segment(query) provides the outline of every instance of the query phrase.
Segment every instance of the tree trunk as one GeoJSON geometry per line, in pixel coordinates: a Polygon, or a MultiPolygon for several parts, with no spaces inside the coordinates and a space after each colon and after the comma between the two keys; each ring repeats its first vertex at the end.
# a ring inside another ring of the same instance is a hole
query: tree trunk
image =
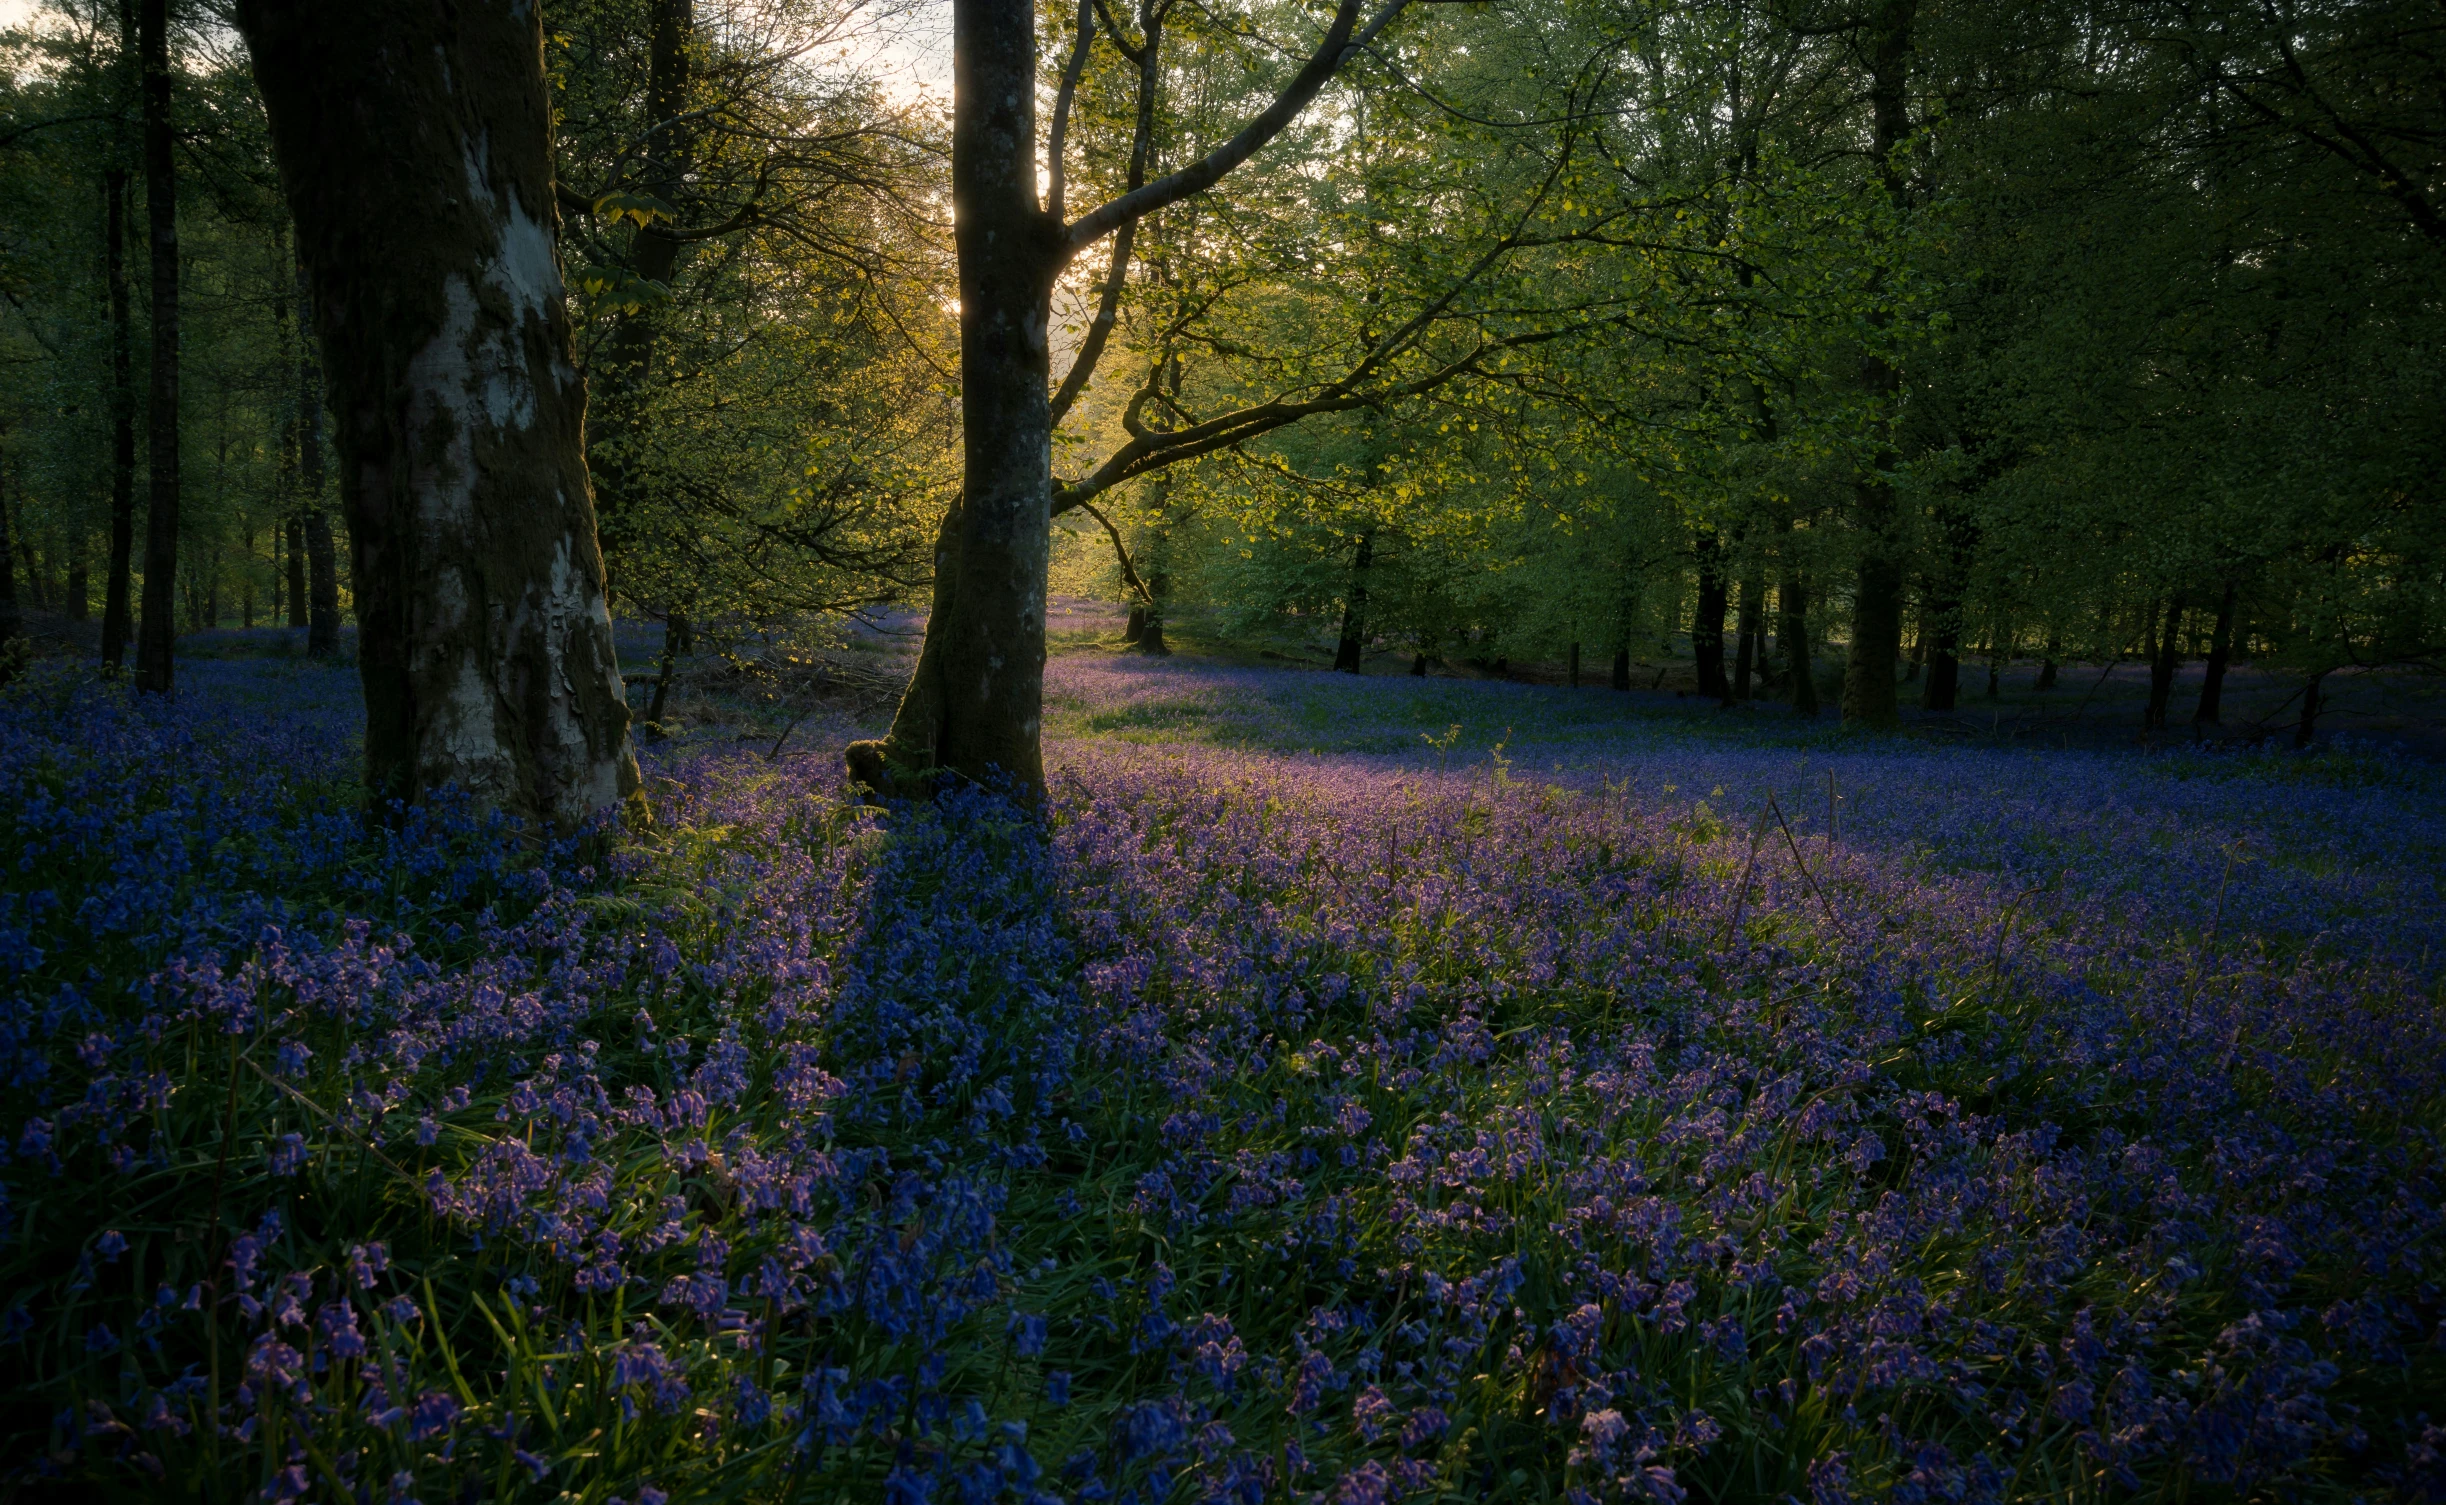
{"type": "MultiPolygon", "coordinates": [[[[414,0],[335,6],[304,0],[241,0],[236,15],[253,60],[306,269],[335,414],[354,562],[369,793],[376,802],[420,800],[447,784],[462,787],[479,803],[565,826],[624,802],[641,811],[583,455],[583,398],[556,256],[553,174],[539,7],[444,7],[414,0]]],[[[315,628],[337,628],[336,568],[313,582],[315,628]]],[[[309,555],[328,550],[329,521],[308,517],[309,555]]]]}
{"type": "Polygon", "coordinates": [[[287,555],[286,565],[287,625],[292,628],[307,627],[308,619],[305,534],[302,515],[293,513],[284,521],[283,530],[287,555]]]}
{"type": "Polygon", "coordinates": [[[139,61],[142,72],[142,135],[150,256],[151,345],[147,419],[148,495],[143,601],[138,626],[136,683],[140,690],[166,694],[172,689],[179,518],[179,374],[180,306],[174,146],[170,117],[171,77],[167,51],[167,0],[138,0],[139,61]]]}
{"type": "Polygon", "coordinates": [[[1747,702],[1751,697],[1753,675],[1763,668],[1762,622],[1763,577],[1753,572],[1742,580],[1737,618],[1738,635],[1733,690],[1734,699],[1747,702]]]}
{"type": "Polygon", "coordinates": [[[684,614],[674,611],[666,616],[666,634],[658,672],[646,719],[647,724],[659,733],[669,689],[674,679],[678,655],[690,641],[690,622],[684,614]]]}
{"type": "Polygon", "coordinates": [[[1710,533],[1697,540],[1698,580],[1691,634],[1699,694],[1729,702],[1731,694],[1724,667],[1724,623],[1727,607],[1727,586],[1721,563],[1722,542],[1710,533]]]}
{"type": "Polygon", "coordinates": [[[2058,657],[2061,651],[2060,635],[2051,630],[2048,635],[2043,650],[2042,666],[2036,680],[2035,689],[2041,692],[2052,690],[2056,686],[2058,675],[2058,657]]]}
{"type": "Polygon", "coordinates": [[[1999,700],[2001,670],[2012,657],[2013,628],[2008,624],[1998,628],[1991,627],[1988,657],[1988,677],[1985,699],[1999,700]]]}
{"type": "Polygon", "coordinates": [[[1798,569],[1787,565],[1778,589],[1779,622],[1778,635],[1784,648],[1789,685],[1790,704],[1797,714],[1814,718],[1820,710],[1810,653],[1805,589],[1798,569]]]}
{"type": "Polygon", "coordinates": [[[2229,583],[2222,593],[2216,615],[2199,699],[2194,718],[2196,725],[2215,725],[2220,722],[2222,685],[2231,657],[2236,587],[2229,583]]]}
{"type": "Polygon", "coordinates": [[[1372,533],[1362,533],[1359,539],[1333,667],[1336,671],[1357,674],[1363,671],[1362,659],[1366,626],[1365,617],[1368,599],[1366,579],[1372,560],[1372,533]]]}
{"type": "Polygon", "coordinates": [[[131,308],[125,261],[127,173],[116,166],[105,174],[106,216],[105,254],[112,384],[110,397],[111,453],[110,549],[106,572],[102,652],[104,663],[114,671],[122,666],[131,630],[131,586],[133,562],[135,451],[135,400],[132,376],[131,308]]]}
{"type": "Polygon", "coordinates": [[[299,321],[297,423],[298,479],[301,527],[305,546],[308,616],[307,653],[319,658],[338,654],[341,622],[338,600],[337,552],[329,513],[322,500],[324,484],[323,377],[318,357],[309,282],[301,243],[296,273],[296,293],[299,321]]]}
{"type": "MultiPolygon", "coordinates": [[[[1166,607],[1172,578],[1167,569],[1151,569],[1146,577],[1148,598],[1144,608],[1143,626],[1136,645],[1138,652],[1150,656],[1168,656],[1170,651],[1166,637],[1166,607]]],[[[1168,537],[1158,534],[1158,548],[1168,554],[1168,537]]]]}
{"type": "MultiPolygon", "coordinates": [[[[0,466],[0,643],[14,638],[22,632],[22,620],[15,585],[15,572],[9,556],[9,542],[15,531],[9,511],[6,493],[6,471],[0,466]]],[[[0,659],[0,679],[8,674],[8,664],[0,659]]]]}
{"type": "Polygon", "coordinates": [[[1130,607],[1123,637],[1124,643],[1135,644],[1141,641],[1145,634],[1147,619],[1147,611],[1143,603],[1136,603],[1130,607]]]}
{"type": "MultiPolygon", "coordinates": [[[[1878,452],[1855,484],[1856,505],[1863,536],[1857,567],[1855,606],[1843,688],[1842,718],[1876,727],[1891,727],[1899,722],[1894,662],[1900,651],[1903,569],[1893,474],[1896,463],[1893,408],[1901,388],[1900,372],[1873,349],[1861,362],[1861,385],[1877,406],[1878,452]]],[[[1910,133],[1906,86],[1917,0],[1881,0],[1870,24],[1872,139],[1876,170],[1897,214],[1907,208],[1907,186],[1895,157],[1910,133]]],[[[1880,309],[1871,318],[1881,330],[1891,317],[1880,309]]]]}
{"type": "MultiPolygon", "coordinates": [[[[590,451],[604,552],[613,564],[621,564],[641,511],[638,479],[620,443],[602,444],[606,438],[648,443],[644,398],[650,382],[659,309],[640,308],[621,313],[592,373],[596,412],[590,451]]],[[[682,117],[690,86],[693,37],[693,0],[650,0],[646,126],[638,182],[667,203],[677,200],[692,165],[693,135],[682,117]]],[[[666,224],[652,219],[634,229],[629,246],[630,267],[638,277],[667,286],[676,266],[681,243],[666,224]]]]}
{"type": "Polygon", "coordinates": [[[80,523],[71,530],[68,546],[69,550],[66,569],[64,610],[70,620],[81,622],[89,619],[90,603],[90,583],[87,553],[90,536],[80,523]]]}
{"type": "Polygon", "coordinates": [[[1581,643],[1575,638],[1569,643],[1567,677],[1569,688],[1575,689],[1579,688],[1581,665],[1581,643]]]}
{"type": "Polygon", "coordinates": [[[916,668],[886,740],[851,744],[846,754],[852,778],[884,793],[907,788],[913,775],[940,768],[975,781],[1009,780],[1025,798],[1040,797],[1043,784],[1040,736],[1050,495],[1049,313],[1052,284],[1065,258],[1061,226],[1035,202],[1035,33],[1033,5],[955,0],[952,181],[960,302],[963,484],[959,503],[946,518],[937,544],[934,604],[916,668]]]}
{"type": "Polygon", "coordinates": [[[1614,654],[1611,669],[1611,688],[1618,691],[1628,691],[1631,687],[1631,653],[1626,645],[1618,647],[1614,654]]]}
{"type": "Polygon", "coordinates": [[[1922,633],[1928,640],[1928,668],[1920,699],[1923,710],[1951,712],[1958,703],[1963,598],[1976,541],[1970,519],[1959,510],[1943,509],[1944,550],[1925,585],[1922,612],[1922,633]]]}
{"type": "Polygon", "coordinates": [[[1911,684],[1919,681],[1925,660],[1927,645],[1927,626],[1924,600],[1913,627],[1912,641],[1903,676],[1903,683],[1911,684]]]}
{"type": "Polygon", "coordinates": [[[2320,713],[2323,680],[2328,671],[2323,670],[2311,673],[2306,682],[2293,746],[2298,750],[2306,750],[2314,744],[2317,719],[2320,713]]]}
{"type": "Polygon", "coordinates": [[[2144,730],[2152,733],[2165,728],[2172,687],[2180,658],[2179,630],[2185,606],[2183,595],[2179,591],[2172,596],[2152,654],[2150,686],[2144,717],[2144,730]]]}
{"type": "Polygon", "coordinates": [[[44,572],[31,538],[21,533],[16,540],[18,552],[23,559],[26,575],[26,594],[37,611],[46,611],[50,609],[45,588],[44,572]]]}

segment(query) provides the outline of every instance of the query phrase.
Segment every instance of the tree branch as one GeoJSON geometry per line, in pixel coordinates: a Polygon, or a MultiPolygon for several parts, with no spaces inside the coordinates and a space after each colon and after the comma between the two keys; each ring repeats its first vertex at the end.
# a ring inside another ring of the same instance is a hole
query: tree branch
{"type": "Polygon", "coordinates": [[[1372,20],[1354,36],[1362,0],[1339,0],[1335,17],[1322,43],[1276,100],[1235,135],[1194,164],[1114,199],[1069,226],[1063,239],[1073,253],[1128,222],[1203,191],[1274,138],[1299,115],[1352,54],[1368,45],[1407,5],[1410,0],[1387,0],[1372,20]]]}
{"type": "MultiPolygon", "coordinates": [[[[1137,222],[1134,218],[1122,224],[1116,236],[1097,311],[1067,373],[1050,403],[1050,424],[1057,429],[1094,372],[1117,320],[1118,304],[1125,285],[1137,222]]],[[[1162,11],[1152,4],[1142,8],[1143,43],[1131,53],[1139,68],[1137,111],[1125,191],[1135,191],[1143,185],[1152,149],[1162,11]]],[[[1061,212],[1058,196],[1050,212],[1058,219],[1061,212]]],[[[1118,29],[1113,34],[1119,44],[1118,29]]]]}
{"type": "Polygon", "coordinates": [[[1090,56],[1095,24],[1094,0],[1078,0],[1075,45],[1060,80],[1051,118],[1046,151],[1048,185],[1044,212],[1058,222],[1064,215],[1065,187],[1065,148],[1068,123],[1078,86],[1090,56]]]}
{"type": "Polygon", "coordinates": [[[1151,592],[1135,571],[1133,562],[1115,525],[1096,507],[1083,499],[1075,504],[1103,526],[1113,545],[1125,583],[1138,593],[1141,599],[1152,605],[1153,599],[1151,592]]]}

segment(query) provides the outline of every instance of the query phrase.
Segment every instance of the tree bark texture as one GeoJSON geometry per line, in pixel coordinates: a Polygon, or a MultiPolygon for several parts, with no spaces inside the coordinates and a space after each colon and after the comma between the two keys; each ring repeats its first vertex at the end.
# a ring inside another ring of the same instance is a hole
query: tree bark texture
{"type": "Polygon", "coordinates": [[[963,478],[961,496],[938,534],[934,602],[918,663],[886,740],[853,743],[846,754],[853,778],[883,793],[909,788],[914,775],[942,769],[981,783],[1005,781],[1028,798],[1043,790],[1040,731],[1051,491],[1048,327],[1052,284],[1065,258],[1061,226],[1035,202],[1035,36],[1033,5],[1002,0],[956,0],[954,11],[954,113],[952,179],[960,293],[963,478]]]}
{"type": "Polygon", "coordinates": [[[102,643],[103,662],[114,671],[122,665],[131,630],[131,595],[134,532],[135,400],[132,372],[131,306],[125,259],[127,172],[115,166],[105,173],[105,264],[112,384],[110,398],[111,449],[111,510],[102,643]]]}
{"type": "Polygon", "coordinates": [[[2195,724],[2214,725],[2220,723],[2222,686],[2231,658],[2236,588],[2229,582],[2221,595],[2205,665],[2204,677],[2194,718],[2195,724]]]}
{"type": "Polygon", "coordinates": [[[138,0],[139,59],[142,76],[142,143],[150,257],[151,346],[147,420],[148,496],[143,594],[138,629],[136,682],[139,689],[164,695],[172,690],[179,513],[179,371],[180,319],[176,187],[170,107],[172,83],[167,51],[167,0],[138,0]]]}
{"type": "MultiPolygon", "coordinates": [[[[415,801],[452,784],[483,804],[563,826],[634,799],[638,787],[583,454],[583,386],[576,368],[556,251],[553,172],[537,7],[405,0],[335,6],[308,0],[241,0],[236,16],[248,43],[312,288],[353,545],[369,790],[376,801],[415,801]]],[[[309,560],[319,550],[307,517],[309,560]]]]}
{"type": "Polygon", "coordinates": [[[1727,584],[1722,565],[1722,544],[1713,534],[1702,536],[1696,543],[1698,578],[1692,636],[1698,690],[1701,695],[1730,702],[1730,691],[1724,668],[1724,624],[1728,603],[1727,584]]]}
{"type": "Polygon", "coordinates": [[[1367,572],[1372,562],[1372,533],[1362,533],[1358,543],[1333,667],[1336,671],[1357,674],[1362,672],[1367,602],[1367,572]]]}
{"type": "Polygon", "coordinates": [[[1626,645],[1617,647],[1611,666],[1610,687],[1617,691],[1628,691],[1631,687],[1631,653],[1626,645]]]}

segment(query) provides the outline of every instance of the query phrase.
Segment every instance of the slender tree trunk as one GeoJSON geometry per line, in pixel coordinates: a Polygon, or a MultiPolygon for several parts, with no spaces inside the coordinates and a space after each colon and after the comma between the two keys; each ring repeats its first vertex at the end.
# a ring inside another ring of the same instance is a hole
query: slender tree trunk
{"type": "Polygon", "coordinates": [[[49,611],[50,605],[45,587],[45,574],[30,536],[20,533],[17,538],[17,548],[23,560],[26,574],[26,594],[37,611],[49,611]]]}
{"type": "Polygon", "coordinates": [[[127,172],[115,166],[105,174],[106,218],[105,252],[112,382],[110,398],[111,445],[111,512],[102,643],[102,659],[111,670],[121,668],[132,632],[131,599],[134,527],[135,426],[130,296],[125,261],[127,172]]]}
{"type": "Polygon", "coordinates": [[[2179,591],[2171,597],[2152,655],[2150,685],[2144,718],[2144,730],[2152,733],[2165,728],[2173,684],[2180,659],[2179,631],[2185,606],[2183,595],[2179,591]]]}
{"type": "Polygon", "coordinates": [[[1359,538],[1333,668],[1338,671],[1357,674],[1362,672],[1366,613],[1368,597],[1366,579],[1372,560],[1372,533],[1363,533],[1359,538]]]}
{"type": "Polygon", "coordinates": [[[287,552],[285,575],[288,598],[287,625],[292,628],[302,628],[308,625],[308,599],[306,549],[303,516],[294,512],[284,521],[283,530],[287,552]]]}
{"type": "Polygon", "coordinates": [[[1737,638],[1736,664],[1732,687],[1734,699],[1747,702],[1751,697],[1753,676],[1763,665],[1762,621],[1763,577],[1754,572],[1742,579],[1737,617],[1737,638]]]}
{"type": "MultiPolygon", "coordinates": [[[[413,0],[334,6],[312,0],[241,0],[236,13],[253,61],[306,268],[334,412],[354,561],[369,792],[376,801],[417,800],[457,784],[478,802],[564,825],[636,800],[638,778],[606,601],[583,450],[583,399],[556,255],[553,169],[539,7],[435,5],[413,0]]],[[[335,567],[312,587],[332,603],[309,620],[337,627],[335,567]]]]}
{"type": "Polygon", "coordinates": [[[1810,652],[1805,588],[1798,569],[1787,563],[1778,590],[1779,621],[1778,635],[1785,651],[1790,703],[1796,714],[1815,718],[1820,709],[1810,652]]]}
{"type": "Polygon", "coordinates": [[[669,689],[674,679],[678,657],[690,640],[690,623],[685,614],[674,611],[666,616],[666,629],[662,655],[646,721],[659,734],[669,689]]]}
{"type": "MultiPolygon", "coordinates": [[[[592,373],[597,416],[589,437],[603,547],[611,566],[620,567],[642,518],[639,469],[631,461],[630,447],[648,444],[646,394],[651,385],[659,310],[647,308],[621,314],[592,373]]],[[[640,185],[666,202],[677,200],[693,163],[693,133],[683,117],[691,83],[694,0],[650,0],[646,113],[648,134],[641,143],[640,185]]],[[[638,225],[631,237],[628,260],[637,277],[668,286],[677,265],[681,244],[669,226],[657,220],[638,225]]]]}
{"type": "Polygon", "coordinates": [[[1626,643],[1617,648],[1613,656],[1610,680],[1611,688],[1618,691],[1628,691],[1631,687],[1631,653],[1626,643]]]}
{"type": "Polygon", "coordinates": [[[2223,590],[2216,615],[2199,699],[2194,718],[2195,724],[2214,725],[2220,723],[2222,687],[2231,656],[2236,587],[2229,582],[2223,590]]]}
{"type": "Polygon", "coordinates": [[[73,528],[69,538],[64,607],[69,620],[81,622],[90,619],[90,582],[88,564],[89,534],[81,524],[73,528]]]}
{"type": "Polygon", "coordinates": [[[1143,603],[1135,603],[1130,607],[1123,637],[1125,643],[1136,644],[1143,638],[1146,629],[1147,613],[1143,603]]]}
{"type": "Polygon", "coordinates": [[[2056,686],[2058,675],[2058,658],[2061,651],[2060,636],[2051,629],[2044,644],[2042,664],[2035,687],[2040,692],[2052,690],[2056,686]]]}
{"type": "Polygon", "coordinates": [[[1416,653],[1410,673],[1412,677],[1426,678],[1428,670],[1428,655],[1423,652],[1416,653]]]}
{"type": "Polygon", "coordinates": [[[1724,623],[1727,607],[1727,586],[1721,562],[1722,544],[1713,534],[1705,534],[1697,540],[1698,581],[1691,634],[1699,694],[1729,703],[1731,695],[1724,668],[1724,623]]]}
{"type": "MultiPolygon", "coordinates": [[[[15,573],[9,555],[9,542],[16,532],[6,493],[7,477],[5,467],[0,465],[0,643],[15,638],[22,632],[23,624],[16,590],[15,573]]],[[[5,660],[0,660],[0,678],[5,678],[9,668],[5,660]]]]}
{"type": "Polygon", "coordinates": [[[138,0],[139,61],[142,72],[142,132],[150,259],[151,345],[147,421],[148,496],[143,599],[138,628],[136,683],[139,689],[164,695],[172,690],[180,494],[179,482],[180,318],[176,186],[170,113],[172,81],[167,49],[167,0],[138,0]]]}
{"type": "Polygon", "coordinates": [[[1992,700],[2000,699],[2000,681],[2002,669],[2012,658],[2013,627],[2009,624],[1991,627],[1988,656],[1988,673],[1986,698],[1992,700]]]}
{"type": "Polygon", "coordinates": [[[1569,644],[1567,674],[1568,687],[1575,690],[1579,687],[1581,666],[1581,643],[1575,638],[1569,644]]]}
{"type": "Polygon", "coordinates": [[[2311,747],[2315,740],[2317,720],[2321,710],[2323,681],[2328,671],[2322,670],[2311,674],[2306,682],[2293,746],[2298,750],[2305,750],[2311,747]]]}
{"type": "Polygon", "coordinates": [[[244,565],[241,586],[242,626],[250,632],[254,628],[256,611],[254,562],[255,533],[251,523],[243,532],[244,565]]]}
{"type": "Polygon", "coordinates": [[[1956,508],[1942,509],[1944,550],[1925,585],[1922,612],[1922,633],[1928,638],[1928,670],[1921,697],[1922,709],[1949,712],[1957,709],[1963,620],[1963,599],[1977,540],[1968,516],[1956,508]]]}
{"type": "MultiPolygon", "coordinates": [[[[1137,651],[1144,655],[1160,657],[1169,655],[1162,592],[1157,588],[1155,600],[1147,609],[1144,629],[1136,645],[1137,651]]],[[[1159,574],[1150,577],[1150,586],[1155,587],[1167,578],[1159,574]]]]}
{"type": "MultiPolygon", "coordinates": [[[[1892,476],[1896,463],[1893,408],[1901,388],[1900,374],[1880,353],[1870,352],[1862,361],[1861,385],[1879,407],[1879,451],[1854,486],[1862,535],[1851,636],[1843,686],[1843,718],[1887,728],[1899,722],[1894,664],[1899,653],[1903,579],[1901,525],[1892,476]]],[[[1907,73],[1917,0],[1880,0],[1870,24],[1872,144],[1881,181],[1897,214],[1907,209],[1907,186],[1895,157],[1910,132],[1907,110],[1907,73]]],[[[1872,321],[1882,329],[1891,317],[1880,310],[1872,321]]]]}

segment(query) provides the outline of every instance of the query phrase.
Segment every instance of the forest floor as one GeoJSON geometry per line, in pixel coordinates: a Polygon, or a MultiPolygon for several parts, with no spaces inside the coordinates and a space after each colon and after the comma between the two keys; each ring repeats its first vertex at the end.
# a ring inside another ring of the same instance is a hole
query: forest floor
{"type": "MultiPolygon", "coordinates": [[[[1171,659],[1119,652],[1112,617],[1082,605],[1057,614],[1047,689],[1049,807],[1041,824],[980,793],[875,811],[839,787],[839,741],[880,726],[914,640],[904,620],[841,643],[775,639],[692,661],[642,750],[657,829],[544,846],[444,803],[390,829],[354,819],[354,675],[241,639],[189,659],[166,706],[52,660],[0,692],[0,1145],[0,1331],[22,1379],[0,1413],[0,1469],[35,1492],[269,1499],[1442,1500],[2436,1496],[2445,1482],[2446,1157],[2446,769],[2375,740],[2290,751],[1855,734],[1789,717],[1478,676],[1330,675],[1179,627],[1171,659]]],[[[650,665],[649,629],[624,632],[624,662],[650,665]]]]}

